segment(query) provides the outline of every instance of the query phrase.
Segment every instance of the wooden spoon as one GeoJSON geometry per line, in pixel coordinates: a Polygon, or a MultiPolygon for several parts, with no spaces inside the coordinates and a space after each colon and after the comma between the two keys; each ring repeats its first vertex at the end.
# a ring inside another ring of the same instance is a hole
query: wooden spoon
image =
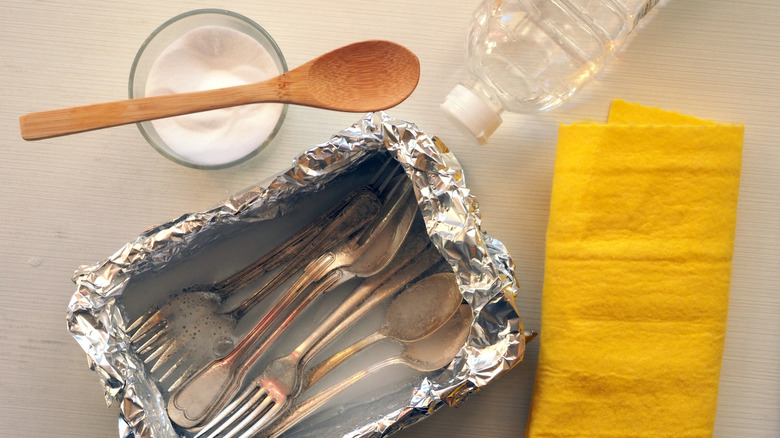
{"type": "Polygon", "coordinates": [[[325,54],[273,79],[256,83],[219,89],[141,98],[26,114],[20,118],[21,135],[26,140],[36,140],[126,124],[246,104],[266,102],[287,103],[348,112],[366,112],[384,110],[403,102],[417,86],[420,72],[419,60],[412,52],[400,45],[388,41],[372,40],[350,44],[325,54]]]}

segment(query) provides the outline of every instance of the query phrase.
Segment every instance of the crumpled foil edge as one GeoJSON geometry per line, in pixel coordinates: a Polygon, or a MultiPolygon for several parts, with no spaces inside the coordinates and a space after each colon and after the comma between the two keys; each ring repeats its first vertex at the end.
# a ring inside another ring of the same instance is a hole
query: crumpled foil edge
{"type": "Polygon", "coordinates": [[[284,204],[276,201],[293,192],[319,190],[337,175],[351,169],[372,154],[387,150],[401,164],[413,183],[419,206],[431,240],[450,264],[466,301],[471,305],[475,318],[468,343],[444,371],[433,378],[423,380],[410,396],[408,407],[391,413],[344,436],[357,438],[384,436],[421,420],[444,405],[456,405],[521,361],[525,347],[523,327],[514,303],[517,291],[513,262],[502,243],[480,231],[481,218],[477,201],[466,186],[462,167],[442,142],[423,133],[416,125],[379,112],[368,114],[352,126],[336,134],[327,142],[310,149],[295,160],[291,169],[271,180],[267,187],[253,186],[231,197],[215,208],[203,212],[186,214],[174,220],[148,230],[104,261],[79,268],[72,277],[77,289],[69,304],[66,318],[68,329],[87,354],[90,368],[96,372],[104,385],[107,404],[120,401],[119,434],[122,438],[178,436],[166,414],[162,395],[145,373],[144,367],[131,351],[124,320],[117,302],[132,275],[162,267],[187,245],[195,245],[193,236],[215,225],[247,220],[264,220],[284,213],[284,204]]]}

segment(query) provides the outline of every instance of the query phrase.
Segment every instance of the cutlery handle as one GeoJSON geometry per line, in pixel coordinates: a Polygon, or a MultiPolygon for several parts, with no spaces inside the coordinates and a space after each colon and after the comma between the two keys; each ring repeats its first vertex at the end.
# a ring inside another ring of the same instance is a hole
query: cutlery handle
{"type": "Polygon", "coordinates": [[[331,210],[317,222],[323,221],[322,226],[318,226],[316,233],[305,245],[296,246],[298,252],[288,264],[270,280],[247,299],[230,312],[234,318],[239,319],[271,292],[288,280],[295,273],[306,266],[306,270],[294,283],[289,290],[300,290],[310,283],[322,278],[327,271],[318,272],[317,276],[310,276],[308,264],[315,264],[320,262],[325,255],[316,256],[319,252],[327,251],[334,245],[342,241],[374,219],[381,210],[381,202],[375,193],[368,187],[361,187],[352,192],[343,199],[336,208],[331,210]],[[313,257],[317,257],[314,261],[310,261],[313,257]]]}
{"type": "MultiPolygon", "coordinates": [[[[201,284],[190,286],[188,290],[193,291],[206,290],[217,293],[225,297],[240,288],[257,279],[261,276],[284,265],[296,258],[308,248],[329,224],[337,218],[340,212],[354,201],[365,188],[359,188],[347,194],[339,203],[323,213],[313,221],[301,229],[294,235],[257,260],[224,280],[208,285],[201,284]]],[[[251,307],[268,294],[264,287],[257,290],[253,295],[229,312],[236,312],[237,307],[251,307]]]]}
{"type": "MultiPolygon", "coordinates": [[[[356,194],[354,201],[349,203],[309,246],[290,263],[295,266],[302,266],[326,244],[344,239],[358,230],[375,217],[379,211],[381,204],[375,194],[370,189],[365,189],[356,194]]],[[[287,308],[293,304],[311,284],[302,282],[299,278],[274,305],[272,309],[259,321],[233,349],[225,359],[241,361],[244,354],[248,353],[271,325],[287,308]]],[[[243,316],[246,310],[246,305],[232,312],[235,317],[243,316]]],[[[279,285],[285,281],[289,276],[281,280],[279,285]]],[[[255,301],[247,303],[251,306],[255,301]]],[[[277,281],[276,277],[271,282],[277,281]]],[[[287,273],[291,275],[294,271],[287,273]]],[[[255,351],[253,355],[259,354],[255,351]]]]}
{"type": "MultiPolygon", "coordinates": [[[[322,391],[305,400],[298,405],[287,415],[276,421],[265,436],[272,438],[276,438],[283,433],[309,415],[318,408],[353,384],[364,378],[373,374],[391,365],[401,364],[408,365],[407,361],[402,357],[397,356],[388,358],[356,373],[349,377],[322,391]]],[[[250,428],[244,436],[251,436],[256,430],[250,428]]]]}
{"type": "Polygon", "coordinates": [[[311,368],[307,373],[303,386],[303,388],[309,388],[326,375],[342,363],[348,359],[371,345],[387,338],[382,332],[374,332],[335,354],[328,359],[311,368]]]}
{"type": "Polygon", "coordinates": [[[396,257],[402,262],[392,264],[379,275],[366,279],[347,300],[342,303],[314,332],[297,347],[297,354],[300,358],[299,368],[301,368],[327,345],[380,303],[402,289],[405,285],[419,276],[441,259],[440,253],[426,238],[422,239],[412,235],[406,240],[396,257]]]}
{"type": "MultiPolygon", "coordinates": [[[[340,270],[336,270],[329,273],[317,283],[311,291],[309,291],[293,310],[289,313],[287,317],[263,342],[260,346],[256,348],[242,361],[240,374],[244,375],[254,363],[284,331],[309,305],[317,297],[331,290],[353,277],[340,270]]],[[[301,290],[309,288],[307,287],[301,290]]]]}
{"type": "Polygon", "coordinates": [[[37,140],[81,132],[156,119],[258,102],[280,102],[280,95],[276,86],[276,80],[226,88],[132,99],[31,113],[20,117],[21,137],[26,140],[37,140]]]}

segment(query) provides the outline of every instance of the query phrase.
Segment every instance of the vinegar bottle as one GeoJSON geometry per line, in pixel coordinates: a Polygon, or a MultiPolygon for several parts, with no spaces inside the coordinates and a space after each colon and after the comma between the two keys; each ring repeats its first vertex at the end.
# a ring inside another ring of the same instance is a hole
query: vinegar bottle
{"type": "Polygon", "coordinates": [[[554,108],[568,99],[620,48],[640,20],[657,4],[660,0],[486,0],[477,10],[468,38],[466,51],[471,77],[454,88],[441,105],[446,115],[457,125],[476,138],[480,144],[486,144],[489,137],[502,122],[500,115],[504,110],[526,113],[554,108]]]}

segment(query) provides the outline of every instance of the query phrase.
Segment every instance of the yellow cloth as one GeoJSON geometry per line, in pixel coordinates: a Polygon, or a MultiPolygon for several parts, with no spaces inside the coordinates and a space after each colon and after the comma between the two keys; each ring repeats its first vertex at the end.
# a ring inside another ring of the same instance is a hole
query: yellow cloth
{"type": "Polygon", "coordinates": [[[547,438],[712,437],[726,324],[743,136],[743,126],[711,122],[616,100],[607,124],[581,123],[560,127],[547,238],[539,360],[526,437],[547,438]]]}

